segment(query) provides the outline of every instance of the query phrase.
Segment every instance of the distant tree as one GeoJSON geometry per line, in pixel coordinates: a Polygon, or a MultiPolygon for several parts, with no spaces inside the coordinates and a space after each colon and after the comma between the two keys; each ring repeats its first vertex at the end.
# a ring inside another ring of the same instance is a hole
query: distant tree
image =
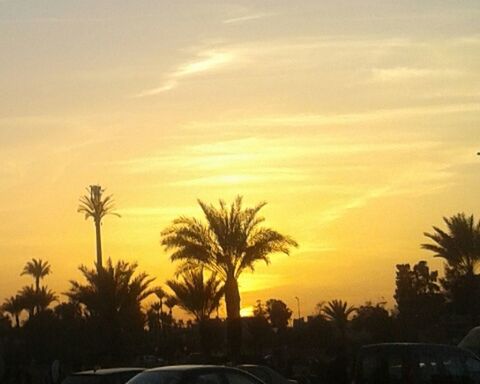
{"type": "Polygon", "coordinates": [[[165,304],[169,310],[169,316],[172,317],[172,312],[174,307],[178,305],[178,301],[176,297],[172,296],[170,296],[165,300],[165,304]]]}
{"type": "Polygon", "coordinates": [[[265,306],[262,302],[261,300],[257,300],[255,305],[253,309],[253,313],[254,317],[268,318],[267,317],[267,310],[265,306]]]}
{"type": "Polygon", "coordinates": [[[407,264],[401,264],[397,265],[396,278],[396,288],[394,296],[399,319],[402,323],[407,336],[411,338],[418,338],[418,332],[430,326],[433,322],[437,321],[441,313],[444,300],[443,296],[440,292],[440,287],[438,283],[438,271],[430,271],[426,261],[421,261],[412,268],[407,264]]]}
{"type": "Polygon", "coordinates": [[[91,332],[95,334],[93,338],[95,352],[100,356],[111,354],[122,354],[135,353],[134,348],[138,343],[143,330],[145,318],[141,308],[142,301],[154,292],[154,288],[150,288],[154,278],[150,278],[146,273],[136,273],[137,264],[119,261],[114,265],[109,258],[105,267],[98,269],[90,269],[85,266],[79,268],[86,280],[86,285],[72,280],[70,289],[66,294],[71,302],[80,304],[87,317],[91,332]]]}
{"type": "Polygon", "coordinates": [[[159,306],[159,313],[158,311],[160,325],[163,329],[163,321],[164,317],[163,306],[165,300],[168,296],[164,289],[160,287],[157,287],[154,292],[154,293],[159,300],[158,302],[159,306]]]}
{"type": "Polygon", "coordinates": [[[61,320],[68,321],[73,321],[82,318],[82,311],[80,306],[78,302],[62,302],[54,307],[54,313],[57,318],[61,320]]]}
{"type": "Polygon", "coordinates": [[[29,319],[35,315],[47,309],[57,298],[54,292],[46,287],[41,287],[38,292],[33,286],[25,286],[19,291],[18,297],[22,306],[29,314],[29,319]]]}
{"type": "Polygon", "coordinates": [[[45,311],[50,305],[58,299],[57,295],[50,289],[47,288],[49,287],[43,286],[45,287],[41,287],[40,291],[36,292],[37,310],[39,312],[45,311]]]}
{"type": "Polygon", "coordinates": [[[288,307],[283,301],[276,299],[269,299],[266,303],[266,307],[267,317],[272,327],[279,329],[283,329],[287,327],[290,319],[292,315],[292,311],[288,307]]]}
{"type": "Polygon", "coordinates": [[[18,295],[22,308],[28,312],[29,320],[35,315],[36,309],[38,305],[37,296],[37,292],[33,286],[25,286],[19,291],[18,295]]]}
{"type": "Polygon", "coordinates": [[[258,356],[258,358],[262,358],[264,356],[267,346],[271,340],[272,336],[272,329],[267,318],[268,317],[267,308],[265,304],[261,300],[257,300],[253,310],[253,317],[246,322],[249,336],[246,339],[247,348],[249,348],[249,354],[258,356]]]}
{"type": "Polygon", "coordinates": [[[167,250],[174,250],[171,256],[172,261],[179,260],[183,262],[180,269],[187,269],[200,263],[209,270],[218,274],[225,284],[225,296],[231,353],[238,356],[240,349],[241,338],[240,309],[240,296],[238,284],[238,279],[245,269],[253,270],[255,263],[259,261],[269,262],[269,255],[278,252],[288,254],[291,247],[298,245],[294,240],[274,230],[259,226],[265,220],[257,214],[265,206],[263,202],[252,208],[242,208],[242,197],[238,196],[230,206],[221,200],[218,208],[197,200],[205,216],[206,224],[195,218],[190,218],[183,216],[174,220],[171,226],[162,232],[162,243],[167,250]]]}
{"type": "Polygon", "coordinates": [[[35,282],[35,288],[37,292],[40,290],[40,281],[46,276],[51,273],[51,268],[48,261],[42,261],[41,259],[37,259],[33,258],[32,260],[27,262],[21,274],[22,275],[30,275],[34,278],[35,282]]]}
{"type": "Polygon", "coordinates": [[[340,333],[343,339],[346,335],[347,328],[350,318],[357,310],[354,306],[349,306],[347,302],[343,302],[342,300],[331,300],[322,308],[321,312],[325,318],[335,324],[340,333]]]}
{"type": "Polygon", "coordinates": [[[208,321],[211,315],[220,306],[220,301],[224,294],[224,287],[221,280],[218,278],[216,273],[212,273],[209,278],[205,280],[204,271],[202,267],[187,270],[182,273],[179,280],[169,280],[166,284],[171,290],[178,306],[194,317],[199,326],[202,349],[208,356],[212,346],[208,338],[209,325],[208,321]]]}
{"type": "Polygon", "coordinates": [[[80,203],[77,211],[84,214],[85,219],[92,218],[95,224],[96,238],[97,269],[103,268],[101,233],[101,227],[102,219],[107,215],[114,215],[120,218],[119,214],[114,212],[114,203],[112,195],[103,197],[104,189],[102,189],[100,185],[91,185],[87,190],[88,193],[80,198],[80,203]]]}
{"type": "Polygon", "coordinates": [[[21,303],[21,298],[17,295],[6,299],[1,307],[3,311],[8,313],[12,318],[15,322],[17,329],[20,325],[20,320],[19,320],[21,312],[24,310],[22,301],[21,303]]]}
{"type": "Polygon", "coordinates": [[[355,331],[366,333],[368,338],[366,341],[369,343],[373,343],[386,342],[391,340],[393,336],[393,320],[387,309],[385,309],[385,302],[375,304],[368,302],[358,308],[354,317],[352,320],[352,327],[355,331]]]}
{"type": "Polygon", "coordinates": [[[205,280],[203,268],[199,268],[185,271],[180,275],[180,280],[171,280],[167,281],[167,285],[173,292],[173,296],[178,306],[193,316],[197,322],[201,322],[209,318],[219,305],[224,293],[224,289],[221,280],[219,280],[216,273],[212,273],[209,278],[205,280]]]}
{"type": "Polygon", "coordinates": [[[480,314],[480,305],[477,298],[480,294],[480,276],[476,274],[480,261],[480,222],[475,221],[473,215],[467,217],[464,213],[460,213],[449,218],[443,218],[447,227],[446,231],[434,226],[434,233],[425,233],[425,236],[432,240],[433,243],[422,244],[422,248],[426,249],[433,252],[435,257],[441,257],[446,261],[444,278],[440,280],[447,297],[454,312],[461,314],[468,314],[474,317],[480,314]]]}

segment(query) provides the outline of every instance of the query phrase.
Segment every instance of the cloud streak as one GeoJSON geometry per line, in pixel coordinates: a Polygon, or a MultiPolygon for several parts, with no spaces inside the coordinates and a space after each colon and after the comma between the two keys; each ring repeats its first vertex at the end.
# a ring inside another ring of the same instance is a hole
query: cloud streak
{"type": "Polygon", "coordinates": [[[158,87],[156,87],[144,90],[135,95],[135,97],[145,97],[158,95],[176,88],[183,79],[203,73],[212,71],[223,67],[233,62],[235,58],[235,52],[224,50],[208,50],[197,53],[197,59],[180,65],[174,71],[167,75],[164,83],[158,87]]]}
{"type": "Polygon", "coordinates": [[[272,14],[266,13],[256,13],[254,14],[250,14],[242,16],[231,18],[224,20],[223,19],[223,24],[239,24],[250,21],[257,20],[272,16],[272,14]]]}

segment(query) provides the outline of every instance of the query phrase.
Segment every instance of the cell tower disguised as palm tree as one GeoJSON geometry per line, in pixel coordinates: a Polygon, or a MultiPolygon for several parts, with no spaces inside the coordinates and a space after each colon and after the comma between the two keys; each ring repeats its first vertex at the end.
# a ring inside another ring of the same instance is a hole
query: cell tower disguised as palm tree
{"type": "Polygon", "coordinates": [[[80,203],[77,211],[85,215],[85,219],[93,218],[96,232],[96,245],[97,269],[101,269],[103,267],[102,260],[101,225],[101,223],[104,216],[111,214],[120,217],[120,215],[114,212],[114,203],[112,195],[106,196],[102,196],[105,190],[99,185],[91,185],[87,190],[89,193],[80,198],[80,203]]]}

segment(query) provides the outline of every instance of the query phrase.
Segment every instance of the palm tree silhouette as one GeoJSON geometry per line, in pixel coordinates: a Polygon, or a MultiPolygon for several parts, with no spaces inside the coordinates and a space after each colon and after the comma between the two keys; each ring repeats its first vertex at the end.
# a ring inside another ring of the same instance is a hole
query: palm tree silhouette
{"type": "Polygon", "coordinates": [[[172,312],[174,307],[177,306],[178,302],[177,298],[173,296],[168,296],[165,301],[165,304],[169,310],[169,316],[172,317],[172,312]]]}
{"type": "Polygon", "coordinates": [[[85,219],[92,218],[95,224],[96,242],[97,269],[101,269],[103,267],[101,233],[101,224],[103,217],[110,214],[119,217],[121,216],[117,213],[113,212],[114,206],[113,196],[111,195],[103,197],[104,189],[102,189],[100,185],[91,185],[87,190],[89,193],[81,197],[79,206],[77,212],[85,214],[85,219]]]}
{"type": "Polygon", "coordinates": [[[35,280],[35,288],[36,292],[40,292],[40,281],[46,276],[51,273],[51,268],[48,261],[42,261],[41,259],[37,259],[33,258],[32,260],[27,262],[21,274],[22,275],[31,275],[35,280]]]}
{"type": "Polygon", "coordinates": [[[433,241],[433,244],[428,243],[420,245],[422,248],[433,252],[435,257],[439,257],[444,258],[450,268],[455,270],[459,275],[468,275],[473,276],[480,261],[480,222],[475,222],[473,215],[467,217],[464,213],[460,213],[449,218],[444,217],[443,220],[447,227],[447,232],[435,226],[433,228],[433,233],[424,233],[424,235],[433,241]]]}
{"type": "Polygon", "coordinates": [[[36,307],[38,313],[38,297],[37,295],[38,291],[32,286],[24,286],[19,292],[18,294],[22,308],[28,312],[28,319],[32,318],[35,314],[36,307]]]}
{"type": "Polygon", "coordinates": [[[96,350],[100,356],[127,353],[128,349],[132,347],[132,341],[144,331],[145,318],[141,308],[141,302],[154,292],[150,285],[154,279],[149,277],[146,273],[136,273],[137,264],[119,261],[115,264],[108,258],[105,267],[90,269],[85,266],[79,268],[86,281],[84,284],[70,280],[70,290],[65,293],[72,303],[79,303],[89,324],[94,326],[96,334],[96,350]]]}
{"type": "Polygon", "coordinates": [[[17,329],[20,325],[20,321],[19,318],[21,313],[24,309],[21,301],[21,298],[17,295],[6,299],[1,308],[4,311],[10,314],[10,315],[15,321],[15,322],[17,329]]]}
{"type": "Polygon", "coordinates": [[[183,262],[177,271],[181,272],[196,267],[200,264],[216,274],[224,281],[225,289],[225,296],[228,324],[228,335],[230,350],[233,359],[239,357],[241,346],[240,299],[238,279],[242,273],[247,269],[253,270],[256,262],[261,261],[268,263],[270,254],[278,252],[289,254],[290,247],[298,245],[293,239],[272,229],[259,226],[265,220],[257,214],[267,204],[263,202],[251,208],[242,208],[242,197],[238,196],[230,206],[220,199],[218,208],[198,200],[206,220],[206,224],[195,218],[182,216],[174,220],[172,224],[162,232],[162,244],[166,250],[174,250],[170,257],[172,261],[178,260],[183,262]]]}
{"type": "Polygon", "coordinates": [[[173,292],[173,299],[176,305],[192,315],[195,319],[199,323],[209,319],[211,314],[216,310],[224,293],[224,288],[220,279],[219,280],[216,273],[212,273],[209,278],[205,281],[203,268],[199,268],[185,271],[181,274],[180,280],[169,280],[166,284],[173,292]]]}
{"type": "Polygon", "coordinates": [[[202,349],[206,355],[209,355],[210,349],[212,344],[208,337],[208,321],[211,315],[220,306],[220,301],[224,294],[224,287],[221,280],[217,278],[217,273],[213,273],[205,280],[203,267],[198,268],[187,270],[182,273],[179,280],[169,280],[166,284],[173,292],[172,298],[180,308],[193,316],[199,327],[200,337],[202,349]]]}
{"type": "Polygon", "coordinates": [[[238,283],[238,278],[247,269],[253,270],[256,262],[261,261],[269,263],[269,255],[278,252],[289,254],[290,247],[296,247],[297,243],[291,238],[272,229],[259,226],[265,220],[257,214],[267,204],[263,202],[251,208],[242,208],[242,197],[238,196],[234,202],[229,206],[221,199],[218,208],[198,200],[206,220],[206,224],[197,219],[182,216],[174,220],[172,224],[162,232],[162,243],[167,251],[174,250],[170,256],[172,261],[179,260],[183,262],[179,268],[180,272],[200,264],[211,271],[216,273],[225,283],[225,295],[227,318],[233,320],[240,318],[240,297],[238,283]]]}
{"type": "Polygon", "coordinates": [[[342,337],[345,337],[347,325],[348,325],[350,315],[356,312],[358,310],[352,306],[348,306],[347,302],[343,302],[342,300],[332,300],[325,305],[321,310],[321,314],[329,321],[333,322],[337,327],[341,333],[342,337]]]}
{"type": "Polygon", "coordinates": [[[76,281],[70,281],[71,287],[66,294],[73,302],[82,303],[90,316],[97,316],[108,318],[114,313],[118,314],[128,308],[140,309],[141,302],[147,297],[155,291],[149,288],[154,279],[150,277],[145,273],[140,273],[134,277],[137,268],[137,264],[120,261],[115,264],[115,266],[109,258],[105,267],[100,270],[92,270],[83,265],[79,268],[88,283],[83,285],[76,281]]]}

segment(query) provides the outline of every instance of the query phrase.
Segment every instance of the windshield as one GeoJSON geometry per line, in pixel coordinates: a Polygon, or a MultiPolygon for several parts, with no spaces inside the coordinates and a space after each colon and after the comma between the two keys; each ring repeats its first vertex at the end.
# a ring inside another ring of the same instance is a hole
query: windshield
{"type": "Polygon", "coordinates": [[[139,371],[128,371],[126,372],[122,372],[114,373],[106,375],[82,374],[68,376],[61,384],[124,384],[131,378],[139,373],[139,371]]]}
{"type": "Polygon", "coordinates": [[[140,374],[128,381],[128,384],[175,384],[179,383],[181,377],[180,373],[176,372],[168,371],[148,371],[140,374]]]}
{"type": "Polygon", "coordinates": [[[63,384],[102,384],[106,381],[104,379],[102,383],[102,377],[98,376],[90,375],[74,375],[66,378],[62,383],[63,384]]]}

